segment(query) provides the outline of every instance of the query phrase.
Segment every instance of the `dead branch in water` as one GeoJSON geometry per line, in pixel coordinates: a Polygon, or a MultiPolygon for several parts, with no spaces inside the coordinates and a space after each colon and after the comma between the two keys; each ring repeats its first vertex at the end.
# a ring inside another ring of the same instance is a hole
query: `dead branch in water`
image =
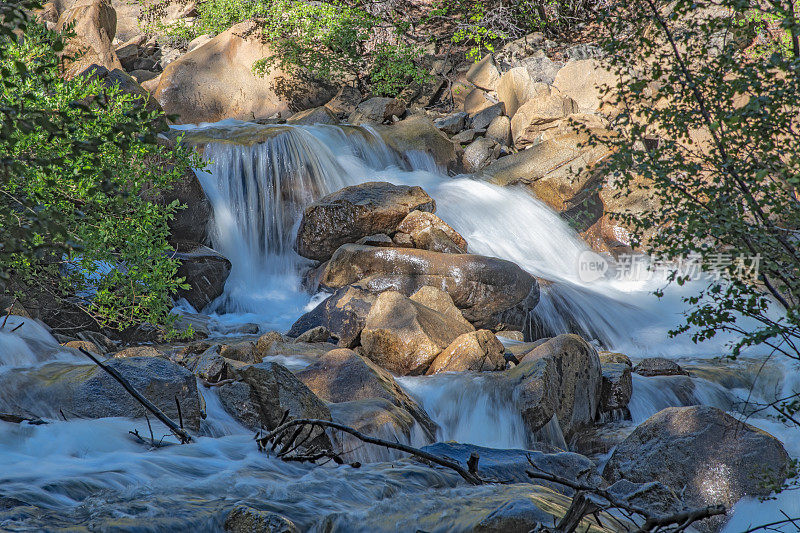
{"type": "Polygon", "coordinates": [[[3,421],[11,423],[21,424],[22,422],[26,422],[32,425],[45,425],[48,423],[40,418],[32,417],[26,417],[12,414],[8,413],[0,413],[0,421],[3,421]]]}
{"type": "MultiPolygon", "coordinates": [[[[397,442],[393,442],[366,435],[348,426],[331,421],[315,419],[295,419],[278,425],[275,429],[264,435],[259,435],[256,439],[262,449],[266,449],[267,445],[271,444],[273,451],[281,442],[283,446],[278,453],[279,457],[285,460],[313,462],[323,458],[327,458],[334,461],[338,464],[344,464],[340,456],[333,452],[323,450],[319,451],[315,450],[302,455],[287,455],[293,451],[297,450],[308,437],[314,427],[334,429],[352,435],[363,442],[404,452],[437,465],[453,470],[469,483],[475,485],[480,485],[486,482],[477,474],[478,455],[474,454],[470,457],[468,469],[463,468],[458,462],[447,458],[435,455],[414,447],[397,442]],[[306,437],[299,445],[295,441],[304,428],[310,429],[305,433],[306,437]],[[296,430],[290,433],[292,429],[296,430]]],[[[353,466],[360,465],[356,462],[353,466]]]]}
{"type": "Polygon", "coordinates": [[[534,531],[538,533],[573,533],[585,517],[593,515],[599,524],[598,512],[612,510],[619,510],[631,517],[636,516],[643,518],[644,522],[634,533],[648,533],[658,531],[669,531],[676,533],[684,531],[695,522],[726,513],[726,508],[721,505],[686,510],[668,515],[657,515],[646,509],[637,506],[612,494],[606,490],[576,482],[541,470],[528,458],[529,462],[537,471],[525,471],[530,478],[553,482],[574,489],[576,493],[569,508],[561,520],[553,529],[541,526],[534,531]],[[664,529],[672,525],[674,529],[664,529]]]}
{"type": "Polygon", "coordinates": [[[114,369],[104,364],[91,353],[81,347],[79,350],[113,378],[123,386],[123,388],[158,419],[169,428],[169,429],[180,441],[182,445],[192,441],[191,436],[177,424],[168,417],[156,406],[135,389],[131,384],[114,369]]]}

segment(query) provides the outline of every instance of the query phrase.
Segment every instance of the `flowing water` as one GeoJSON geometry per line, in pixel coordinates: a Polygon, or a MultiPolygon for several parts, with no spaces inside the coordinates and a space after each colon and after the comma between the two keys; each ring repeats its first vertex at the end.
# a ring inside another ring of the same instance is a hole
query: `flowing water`
{"type": "MultiPolygon", "coordinates": [[[[664,280],[604,279],[589,283],[582,280],[578,268],[588,248],[559,216],[522,189],[498,187],[466,176],[447,177],[425,153],[394,154],[370,129],[347,127],[269,127],[230,121],[188,129],[188,137],[205,144],[204,154],[210,166],[197,174],[214,207],[213,246],[233,262],[223,295],[204,311],[221,330],[232,324],[255,323],[263,330],[285,330],[305,311],[311,309],[325,295],[309,295],[301,288],[301,273],[309,263],[293,251],[293,240],[304,207],[315,199],[348,185],[374,181],[421,186],[437,201],[437,214],[466,238],[472,253],[501,257],[546,280],[533,321],[550,335],[576,330],[600,346],[638,358],[662,355],[679,361],[699,377],[634,377],[634,392],[630,407],[632,421],[623,425],[625,431],[667,406],[705,404],[736,412],[747,412],[746,404],[800,390],[796,369],[760,362],[767,354],[752,350],[736,364],[713,359],[726,352],[724,335],[707,344],[695,345],[685,338],[670,338],[667,332],[681,321],[682,298],[693,287],[671,288],[661,300],[651,294],[664,280]]],[[[508,499],[531,494],[530,486],[509,485],[501,490],[466,487],[452,474],[399,460],[353,450],[354,456],[371,462],[360,469],[286,464],[257,452],[251,434],[225,413],[213,390],[202,388],[208,416],[195,443],[151,450],[129,437],[128,430],[147,431],[140,421],[121,419],[50,421],[45,425],[0,423],[0,530],[67,527],[148,531],[173,529],[218,530],[235,501],[287,515],[304,529],[332,531],[424,530],[442,531],[463,529],[508,499]]],[[[397,379],[439,425],[438,441],[450,440],[498,448],[524,448],[538,441],[566,447],[556,423],[527,436],[512,396],[492,376],[465,374],[397,379]]],[[[77,354],[61,348],[42,326],[12,317],[0,332],[0,374],[56,361],[85,363],[77,354]]],[[[750,522],[781,518],[780,511],[800,513],[799,503],[786,494],[769,504],[742,500],[726,531],[741,531],[750,522]]],[[[748,421],[780,437],[793,457],[800,457],[800,433],[760,414],[748,421]]],[[[417,445],[426,443],[418,430],[395,437],[417,445]]],[[[289,366],[296,369],[307,363],[294,359],[289,366]]],[[[155,434],[167,433],[156,425],[155,434]]]]}

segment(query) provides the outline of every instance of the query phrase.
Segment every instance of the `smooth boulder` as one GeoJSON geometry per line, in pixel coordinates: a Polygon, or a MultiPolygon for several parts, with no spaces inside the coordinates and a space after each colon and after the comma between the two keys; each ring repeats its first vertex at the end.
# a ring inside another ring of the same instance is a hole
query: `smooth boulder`
{"type": "Polygon", "coordinates": [[[82,72],[89,66],[94,64],[102,66],[110,70],[118,69],[122,70],[122,66],[116,53],[113,44],[117,26],[117,15],[109,0],[79,0],[61,14],[58,20],[58,28],[62,31],[71,24],[74,37],[70,38],[63,52],[65,58],[78,56],[77,60],[69,62],[66,66],[65,76],[70,78],[82,72]]]}
{"type": "Polygon", "coordinates": [[[460,234],[434,214],[426,211],[414,210],[405,217],[396,228],[397,232],[408,234],[416,248],[448,253],[467,253],[468,245],[466,241],[460,234]]]}
{"type": "Polygon", "coordinates": [[[445,170],[453,168],[457,159],[454,145],[444,133],[438,130],[434,124],[427,116],[420,114],[414,114],[403,120],[388,126],[384,125],[375,126],[374,129],[389,147],[399,154],[406,154],[410,152],[422,152],[431,157],[438,167],[445,170]]]}
{"type": "Polygon", "coordinates": [[[325,327],[336,340],[338,346],[344,348],[354,348],[359,344],[361,331],[364,326],[368,314],[377,296],[373,293],[356,286],[346,286],[338,289],[335,293],[319,304],[312,310],[300,317],[292,326],[288,333],[289,337],[298,337],[311,330],[318,327],[325,327]]]}
{"type": "Polygon", "coordinates": [[[187,300],[196,310],[201,311],[223,293],[225,283],[231,271],[231,262],[219,253],[205,246],[202,246],[187,252],[176,252],[173,257],[178,260],[180,264],[177,271],[177,275],[184,278],[190,289],[178,289],[176,296],[187,300]]]}
{"type": "Polygon", "coordinates": [[[437,356],[426,373],[430,375],[442,372],[457,372],[472,371],[476,372],[502,370],[506,363],[504,356],[505,350],[502,344],[493,333],[487,330],[479,330],[463,334],[458,337],[437,356]]]}

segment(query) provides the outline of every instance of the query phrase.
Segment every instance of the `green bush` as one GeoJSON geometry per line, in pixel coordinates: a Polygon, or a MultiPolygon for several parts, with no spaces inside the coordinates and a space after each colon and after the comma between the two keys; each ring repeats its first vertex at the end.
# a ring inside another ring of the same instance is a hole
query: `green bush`
{"type": "Polygon", "coordinates": [[[66,297],[90,314],[103,327],[122,329],[142,323],[167,324],[172,294],[183,282],[176,278],[177,262],[170,257],[167,223],[178,205],[160,206],[147,201],[142,195],[143,190],[164,188],[184,174],[196,162],[188,149],[159,147],[153,133],[156,114],[145,112],[136,96],[124,93],[116,86],[107,89],[99,81],[80,78],[65,80],[60,77],[58,51],[64,47],[60,36],[30,23],[21,39],[3,36],[0,60],[0,96],[3,122],[0,131],[0,159],[3,163],[0,202],[0,224],[5,234],[0,242],[0,269],[18,290],[25,286],[48,290],[58,298],[66,297]]]}

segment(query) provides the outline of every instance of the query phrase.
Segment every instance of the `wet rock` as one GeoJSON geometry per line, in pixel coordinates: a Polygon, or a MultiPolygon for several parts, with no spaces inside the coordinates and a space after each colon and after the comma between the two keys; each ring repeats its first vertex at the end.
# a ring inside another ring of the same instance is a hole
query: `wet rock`
{"type": "Polygon", "coordinates": [[[538,300],[538,283],[532,276],[511,262],[495,258],[468,254],[446,254],[416,249],[382,248],[353,245],[344,245],[338,249],[327,265],[321,277],[321,284],[331,288],[338,288],[363,280],[360,285],[365,289],[375,292],[391,289],[410,295],[425,285],[435,286],[447,292],[468,321],[477,327],[491,329],[498,323],[496,315],[520,305],[529,310],[534,308],[538,300]]]}
{"type": "Polygon", "coordinates": [[[495,117],[488,127],[485,135],[487,139],[490,139],[503,146],[510,146],[512,141],[511,126],[511,120],[505,116],[495,117]]]}
{"type": "Polygon", "coordinates": [[[458,337],[446,348],[440,353],[432,363],[426,374],[430,375],[442,372],[487,371],[504,370],[506,363],[504,356],[505,350],[502,344],[493,333],[487,330],[480,330],[463,334],[458,337]]]}
{"type": "Polygon", "coordinates": [[[181,262],[176,275],[184,278],[190,289],[178,289],[175,296],[186,299],[196,310],[201,311],[223,293],[224,287],[231,269],[231,264],[229,260],[217,252],[207,247],[202,246],[187,252],[175,252],[174,257],[181,262]]]}
{"type": "Polygon", "coordinates": [[[337,291],[331,296],[319,304],[316,308],[302,316],[294,323],[288,333],[289,337],[298,336],[312,329],[321,326],[326,328],[331,332],[331,336],[335,338],[339,347],[352,348],[360,344],[360,336],[368,314],[377,296],[372,292],[354,286],[345,286],[337,291]]]}
{"type": "Polygon", "coordinates": [[[298,125],[307,125],[324,124],[335,125],[339,124],[339,119],[330,109],[324,106],[320,106],[296,113],[287,119],[287,124],[298,125]]]}
{"type": "Polygon", "coordinates": [[[306,331],[300,335],[295,340],[295,342],[302,343],[302,342],[309,343],[327,342],[330,338],[331,334],[330,330],[324,326],[318,326],[306,331]]]}
{"type": "Polygon", "coordinates": [[[680,365],[673,361],[665,358],[660,358],[650,358],[642,359],[633,369],[634,372],[640,375],[648,377],[659,376],[690,375],[680,365]]]}
{"type": "Polygon", "coordinates": [[[490,163],[492,159],[493,149],[495,145],[495,141],[491,139],[481,137],[472,142],[469,146],[466,147],[462,156],[462,167],[466,173],[475,173],[482,169],[490,163]]]}
{"type": "Polygon", "coordinates": [[[522,331],[505,330],[507,331],[499,331],[494,334],[499,338],[501,338],[519,342],[524,342],[524,336],[522,331]]]}
{"type": "Polygon", "coordinates": [[[393,116],[402,117],[406,111],[406,105],[402,100],[394,98],[382,97],[374,97],[362,102],[358,105],[354,114],[350,119],[350,123],[357,124],[366,121],[381,123],[391,120],[393,116]]]}
{"type": "MultiPolygon", "coordinates": [[[[611,482],[624,479],[640,484],[656,479],[681,495],[688,506],[697,507],[720,504],[730,508],[743,496],[766,496],[771,491],[761,481],[765,475],[773,476],[774,482],[781,483],[785,478],[788,455],[780,441],[771,435],[748,424],[740,422],[719,409],[707,406],[667,407],[638,426],[628,438],[618,445],[605,467],[603,476],[611,482]]],[[[725,517],[716,517],[697,524],[699,531],[718,531],[724,525],[725,517]]]]}
{"type": "MultiPolygon", "coordinates": [[[[246,427],[254,431],[260,428],[275,429],[287,410],[289,419],[298,419],[302,418],[331,420],[330,412],[325,403],[321,400],[287,369],[279,364],[271,362],[264,363],[242,367],[236,372],[242,381],[222,385],[218,389],[219,397],[224,409],[246,427]]],[[[315,428],[316,442],[330,445],[327,435],[315,428]]]]}
{"type": "Polygon", "coordinates": [[[534,530],[538,525],[549,523],[552,519],[550,515],[529,499],[521,498],[509,501],[491,512],[471,530],[475,533],[528,533],[534,530]]]}
{"type": "Polygon", "coordinates": [[[344,188],[313,203],[305,210],[298,232],[296,247],[299,254],[314,260],[325,261],[343,244],[355,242],[363,237],[380,233],[393,233],[398,225],[412,210],[435,211],[435,201],[419,187],[399,186],[384,182],[370,182],[363,184],[344,188]]]}
{"type": "Polygon", "coordinates": [[[210,347],[193,360],[187,366],[193,373],[202,379],[210,383],[218,383],[224,380],[237,378],[236,369],[245,365],[245,363],[224,357],[220,353],[220,345],[210,347]]]}
{"type": "Polygon", "coordinates": [[[225,531],[232,533],[300,533],[300,529],[289,519],[277,513],[265,511],[261,511],[245,505],[239,505],[232,510],[226,519],[224,526],[225,531]]]}
{"type": "Polygon", "coordinates": [[[594,422],[600,403],[602,376],[601,365],[595,349],[579,336],[569,334],[555,337],[539,345],[521,358],[520,365],[506,372],[509,378],[518,381],[515,392],[521,406],[521,414],[526,427],[532,432],[542,429],[555,415],[567,441],[581,428],[594,422]]]}
{"type": "Polygon", "coordinates": [[[447,316],[461,323],[471,331],[475,329],[463,316],[461,312],[455,305],[452,299],[448,293],[442,290],[432,286],[423,286],[410,296],[411,299],[421,304],[447,316]]]}
{"type": "Polygon", "coordinates": [[[598,60],[594,59],[570,60],[556,75],[552,85],[574,100],[581,111],[592,113],[600,110],[604,102],[607,98],[602,87],[607,86],[614,89],[619,81],[618,77],[612,72],[604,68],[598,60]]]}
{"type": "Polygon", "coordinates": [[[318,81],[305,79],[274,69],[264,77],[253,72],[252,66],[257,60],[273,55],[268,45],[261,37],[261,30],[255,21],[246,21],[235,25],[203,45],[169,63],[162,74],[154,94],[163,107],[166,113],[178,115],[178,123],[214,122],[227,118],[250,120],[308,108],[323,104],[335,94],[335,89],[318,81]]]}
{"type": "MultiPolygon", "coordinates": [[[[27,413],[38,417],[61,418],[62,411],[68,419],[116,417],[144,418],[145,410],[118,382],[102,369],[93,364],[81,365],[52,363],[33,369],[0,374],[0,389],[4,390],[0,398],[0,412],[27,413]]],[[[118,372],[137,390],[173,420],[178,420],[176,397],[180,402],[185,427],[195,431],[199,429],[201,417],[199,396],[194,375],[186,369],[162,357],[126,357],[107,360],[106,364],[118,372]]]]}
{"type": "Polygon", "coordinates": [[[462,323],[416,302],[395,291],[387,291],[378,296],[367,317],[361,336],[361,344],[364,355],[383,368],[400,375],[417,374],[423,373],[440,352],[461,334],[470,331],[462,323]]]}
{"type": "Polygon", "coordinates": [[[390,126],[376,126],[375,129],[389,147],[401,154],[411,151],[423,152],[431,156],[435,163],[442,169],[449,169],[454,167],[456,160],[455,147],[445,134],[438,130],[430,119],[423,115],[412,115],[407,118],[390,126]]]}
{"type": "Polygon", "coordinates": [[[466,240],[450,226],[431,212],[416,210],[409,213],[396,228],[396,231],[409,234],[416,248],[425,249],[447,253],[467,253],[468,246],[466,240]]]}
{"type": "Polygon", "coordinates": [[[474,115],[471,120],[470,127],[477,130],[486,130],[491,123],[496,117],[504,115],[506,113],[505,109],[505,105],[503,102],[499,102],[490,106],[474,115]]]}
{"type": "Polygon", "coordinates": [[[464,112],[458,112],[453,114],[452,114],[434,121],[435,126],[440,130],[450,135],[455,135],[462,131],[465,127],[468,114],[464,112]]]}
{"type": "Polygon", "coordinates": [[[633,389],[631,371],[631,367],[623,363],[606,363],[601,360],[602,368],[602,381],[600,397],[601,397],[600,410],[603,412],[611,412],[621,409],[626,409],[633,393],[633,389]]]}
{"type": "Polygon", "coordinates": [[[116,54],[112,43],[116,34],[117,20],[116,13],[109,0],[79,0],[62,13],[57,24],[60,31],[71,25],[75,36],[70,38],[62,54],[67,58],[77,56],[81,56],[76,60],[66,65],[65,77],[70,78],[83,71],[92,64],[102,66],[110,70],[123,68],[116,54]]]}
{"type": "Polygon", "coordinates": [[[473,64],[467,72],[466,77],[467,80],[483,90],[490,91],[496,90],[500,77],[500,73],[494,58],[493,54],[488,54],[479,61],[473,64]]]}
{"type": "Polygon", "coordinates": [[[315,363],[296,374],[297,378],[319,397],[328,402],[338,403],[381,398],[404,410],[416,420],[424,430],[429,438],[433,439],[436,433],[436,425],[419,405],[404,392],[389,372],[381,368],[367,358],[361,356],[351,350],[337,349],[327,353],[315,363]]]}

